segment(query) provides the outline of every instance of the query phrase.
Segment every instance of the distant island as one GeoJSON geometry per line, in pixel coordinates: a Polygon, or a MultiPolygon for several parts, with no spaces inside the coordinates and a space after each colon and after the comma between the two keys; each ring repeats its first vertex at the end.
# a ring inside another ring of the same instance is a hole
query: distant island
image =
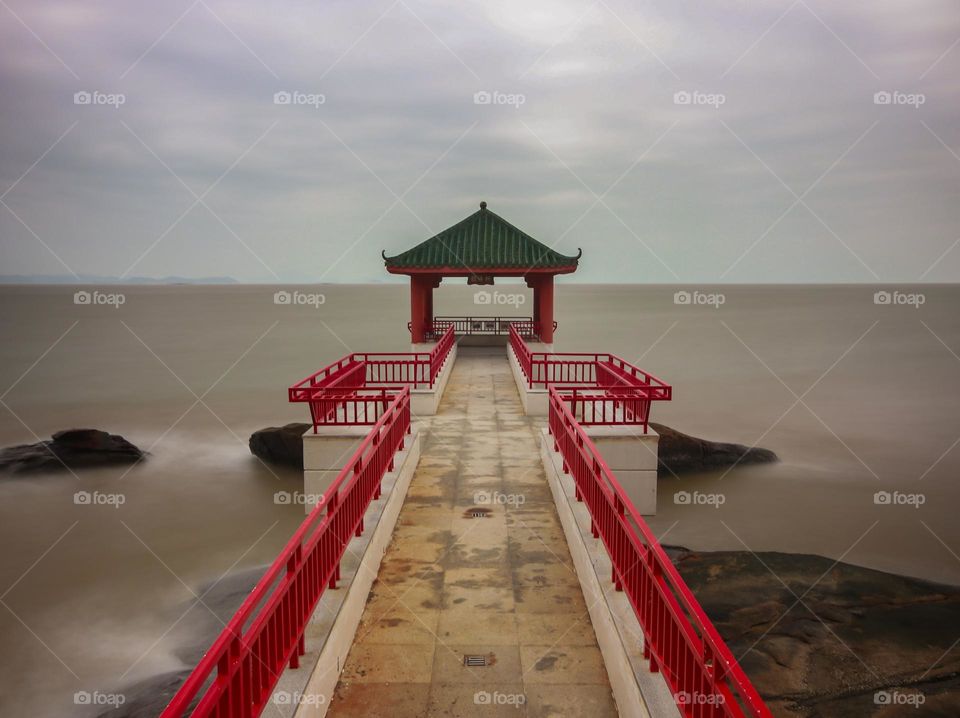
{"type": "Polygon", "coordinates": [[[122,277],[81,274],[77,276],[69,275],[0,275],[0,284],[146,284],[162,285],[179,284],[239,284],[238,280],[231,277],[191,277],[169,276],[157,278],[153,277],[122,277]]]}

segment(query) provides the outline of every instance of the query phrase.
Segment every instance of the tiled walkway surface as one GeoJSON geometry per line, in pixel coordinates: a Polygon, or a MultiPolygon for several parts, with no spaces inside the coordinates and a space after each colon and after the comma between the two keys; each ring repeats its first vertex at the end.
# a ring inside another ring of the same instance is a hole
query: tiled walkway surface
{"type": "Polygon", "coordinates": [[[331,705],[330,716],[532,716],[613,716],[617,714],[601,655],[540,461],[534,421],[524,417],[504,352],[463,349],[460,353],[438,415],[421,420],[425,426],[422,455],[331,705]],[[487,657],[487,667],[465,667],[465,654],[487,657]],[[471,518],[476,507],[489,516],[471,518]]]}

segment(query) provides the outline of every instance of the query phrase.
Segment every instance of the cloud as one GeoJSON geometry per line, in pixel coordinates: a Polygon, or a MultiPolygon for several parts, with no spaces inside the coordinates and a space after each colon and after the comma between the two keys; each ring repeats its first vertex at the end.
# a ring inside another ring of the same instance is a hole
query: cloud
{"type": "MultiPolygon", "coordinates": [[[[0,111],[0,193],[14,214],[0,205],[0,248],[6,273],[39,274],[69,268],[80,274],[231,275],[246,281],[304,280],[336,266],[325,280],[364,281],[384,278],[378,251],[409,247],[472,212],[480,199],[543,241],[591,256],[578,281],[832,281],[915,280],[955,241],[960,211],[950,192],[960,174],[957,108],[960,20],[943,1],[910,6],[888,3],[885,13],[829,4],[712,2],[698,5],[599,3],[417,2],[319,5],[204,2],[173,5],[108,2],[79,11],[74,4],[19,1],[9,11],[0,31],[0,86],[7,100],[0,111]],[[76,91],[124,94],[120,107],[73,104],[76,91]],[[877,91],[924,94],[922,106],[874,104],[877,91]],[[523,96],[523,103],[475,105],[478,90],[523,96]],[[322,103],[274,105],[280,90],[324,97],[322,103]],[[818,253],[801,261],[777,259],[813,245],[818,253]],[[772,224],[815,182],[811,190],[772,230],[772,224]]],[[[939,263],[936,279],[960,280],[960,256],[939,263]]]]}

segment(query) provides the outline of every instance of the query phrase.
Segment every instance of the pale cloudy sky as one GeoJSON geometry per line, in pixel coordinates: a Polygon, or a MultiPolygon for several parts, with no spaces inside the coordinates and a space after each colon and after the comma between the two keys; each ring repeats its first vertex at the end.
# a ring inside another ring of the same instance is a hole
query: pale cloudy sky
{"type": "Polygon", "coordinates": [[[579,281],[651,282],[958,281],[960,275],[960,8],[953,0],[628,2],[624,0],[297,2],[185,0],[166,2],[3,0],[0,4],[0,274],[229,275],[244,281],[368,281],[385,279],[379,250],[401,251],[466,216],[485,198],[493,210],[563,253],[585,249],[579,281]],[[298,92],[304,104],[275,104],[277,92],[298,92]],[[98,93],[90,104],[75,104],[77,92],[98,93]],[[488,105],[474,101],[481,92],[498,93],[488,105]]]}

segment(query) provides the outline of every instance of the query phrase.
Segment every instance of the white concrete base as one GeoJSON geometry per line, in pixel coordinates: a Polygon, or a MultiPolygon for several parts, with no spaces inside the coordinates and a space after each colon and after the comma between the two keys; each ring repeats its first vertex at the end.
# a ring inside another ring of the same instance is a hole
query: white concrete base
{"type": "Polygon", "coordinates": [[[506,351],[511,369],[525,414],[531,416],[547,416],[549,407],[548,394],[547,389],[537,388],[529,388],[527,381],[511,346],[507,345],[506,351]]]}
{"type": "Polygon", "coordinates": [[[362,536],[352,539],[341,562],[341,577],[337,588],[325,590],[305,632],[305,655],[301,657],[301,669],[287,668],[281,676],[272,698],[277,713],[283,718],[324,718],[354,638],[374,580],[377,576],[381,560],[387,549],[410,483],[420,458],[420,428],[415,424],[404,448],[395,458],[395,470],[384,475],[381,498],[372,502],[365,515],[365,530],[362,536]]]}
{"type": "Polygon", "coordinates": [[[655,515],[657,506],[657,476],[659,435],[650,428],[647,434],[640,433],[639,427],[630,425],[619,425],[615,426],[594,426],[584,427],[587,433],[633,503],[639,513],[643,515],[655,515]]]}
{"type": "Polygon", "coordinates": [[[303,434],[304,494],[304,512],[309,514],[350,457],[355,453],[360,444],[370,431],[371,426],[346,426],[338,425],[318,427],[315,434],[311,428],[303,434]]]}
{"type": "Polygon", "coordinates": [[[540,452],[547,477],[599,644],[620,716],[631,718],[677,718],[681,715],[662,675],[650,672],[647,661],[643,657],[643,633],[624,592],[616,591],[611,579],[612,567],[602,541],[592,538],[589,512],[584,504],[576,501],[572,478],[562,473],[562,456],[553,450],[553,440],[545,427],[542,431],[540,452]]]}
{"type": "MultiPolygon", "coordinates": [[[[457,345],[454,344],[441,368],[433,388],[411,389],[411,413],[415,416],[430,416],[436,414],[457,357],[457,345]]],[[[424,351],[427,346],[433,348],[433,344],[427,345],[413,345],[412,351],[424,351]]]]}

